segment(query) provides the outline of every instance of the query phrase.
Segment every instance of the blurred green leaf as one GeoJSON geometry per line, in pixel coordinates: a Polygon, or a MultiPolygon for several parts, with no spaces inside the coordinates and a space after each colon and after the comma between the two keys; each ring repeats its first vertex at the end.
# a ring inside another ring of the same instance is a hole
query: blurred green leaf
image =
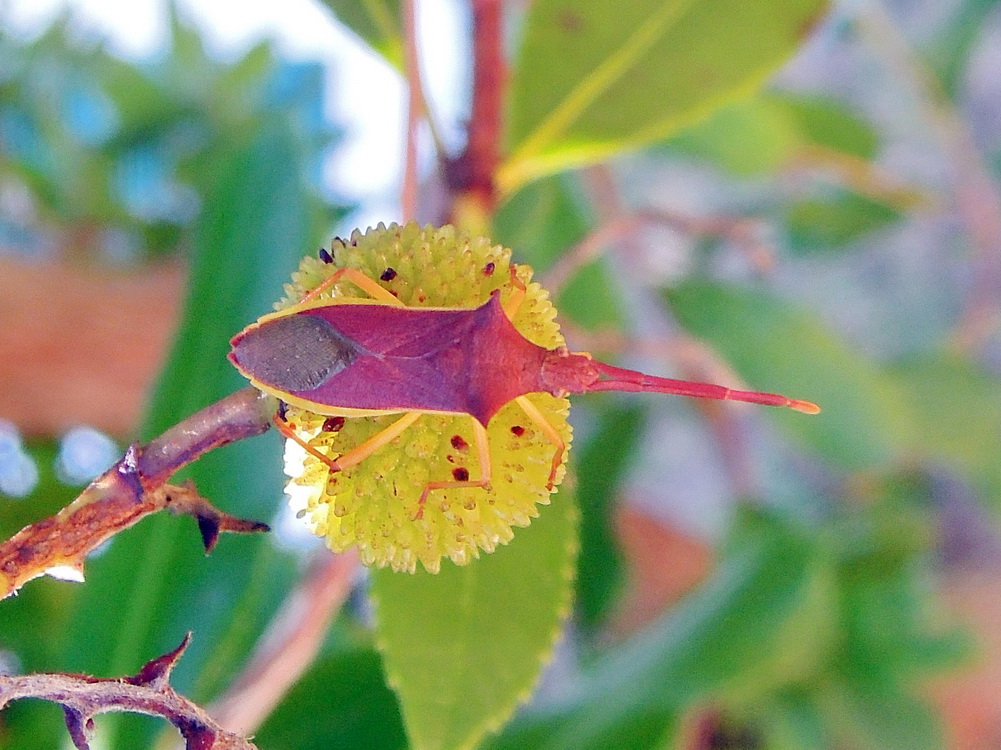
{"type": "Polygon", "coordinates": [[[714,163],[740,176],[747,176],[777,170],[789,161],[801,141],[801,135],[789,113],[777,105],[774,100],[763,96],[757,96],[726,106],[705,120],[683,130],[665,144],[670,148],[714,163]]]}
{"type": "Polygon", "coordinates": [[[943,746],[940,729],[929,707],[898,686],[889,684],[862,686],[842,681],[833,681],[826,684],[819,693],[821,710],[839,745],[864,750],[936,750],[943,746]]]}
{"type": "Polygon", "coordinates": [[[962,94],[962,85],[969,65],[971,53],[975,45],[984,35],[989,26],[986,21],[998,4],[998,0],[965,0],[950,7],[953,13],[943,29],[929,46],[926,56],[938,76],[947,95],[954,101],[958,100],[962,94]]]}
{"type": "Polygon", "coordinates": [[[930,610],[928,603],[934,592],[933,574],[938,566],[939,523],[928,481],[919,474],[891,474],[873,484],[866,508],[845,515],[833,526],[839,552],[842,623],[844,644],[838,653],[837,666],[841,674],[861,684],[910,681],[920,677],[931,669],[954,665],[966,655],[968,643],[960,631],[930,610]]]}
{"type": "Polygon", "coordinates": [[[819,402],[823,413],[809,417],[779,409],[769,413],[788,430],[827,459],[852,470],[882,465],[897,457],[905,446],[911,425],[906,401],[896,382],[850,346],[812,314],[764,292],[692,280],[664,293],[681,325],[697,337],[711,343],[751,388],[782,393],[819,402]]]}
{"type": "Polygon", "coordinates": [[[410,576],[381,569],[373,572],[372,597],[376,607],[377,645],[383,656],[390,685],[396,690],[411,746],[417,750],[475,747],[485,733],[505,723],[519,702],[527,699],[553,649],[571,604],[577,543],[577,508],[572,494],[564,489],[528,528],[518,530],[512,543],[464,567],[446,563],[436,576],[422,571],[410,576]]]}
{"type": "Polygon", "coordinates": [[[502,191],[509,192],[542,175],[602,159],[625,148],[636,147],[664,138],[730,100],[753,90],[794,51],[827,5],[819,0],[797,0],[776,5],[727,1],[703,4],[684,0],[631,0],[627,5],[596,2],[568,4],[562,0],[539,0],[531,5],[515,67],[508,126],[509,156],[497,175],[502,191]]]}
{"type": "Polygon", "coordinates": [[[1001,463],[998,459],[998,437],[1001,433],[1001,380],[961,357],[943,354],[935,356],[917,357],[895,364],[890,371],[903,386],[917,418],[917,428],[906,435],[908,446],[913,452],[932,461],[947,461],[955,468],[973,478],[993,507],[1001,509],[1001,463]]]}
{"type": "Polygon", "coordinates": [[[629,732],[640,729],[647,742],[670,731],[672,718],[694,702],[721,699],[739,702],[758,700],[772,690],[810,676],[826,658],[834,636],[836,605],[831,552],[808,532],[779,517],[747,509],[739,515],[729,549],[712,577],[666,616],[601,660],[570,709],[557,721],[547,722],[555,732],[535,748],[588,750],[609,747],[620,730],[629,732]]]}
{"type": "Polygon", "coordinates": [[[776,171],[788,165],[806,150],[818,148],[867,160],[875,155],[879,142],[874,128],[836,101],[817,97],[804,97],[785,92],[763,92],[755,96],[725,106],[705,120],[686,128],[666,142],[666,147],[709,160],[739,176],[747,176],[776,171]]]}
{"type": "MultiPolygon", "coordinates": [[[[501,206],[494,219],[494,239],[514,251],[516,259],[523,259],[540,271],[548,270],[561,256],[587,235],[589,227],[585,213],[573,192],[569,179],[564,176],[551,176],[527,185],[512,196],[501,206]]],[[[555,303],[562,319],[592,330],[620,327],[622,322],[621,304],[613,282],[603,263],[597,261],[582,268],[556,294],[555,303]]]]}
{"type": "Polygon", "coordinates": [[[831,746],[823,720],[818,711],[813,695],[800,689],[781,690],[776,697],[760,709],[760,715],[747,717],[762,734],[762,745],[770,750],[825,750],[831,746]]]}
{"type": "Polygon", "coordinates": [[[842,247],[858,241],[864,236],[901,219],[901,212],[888,204],[846,189],[833,188],[823,197],[795,202],[790,206],[787,216],[789,239],[791,250],[802,255],[836,247],[842,247]]]}
{"type": "MultiPolygon", "coordinates": [[[[237,668],[283,594],[281,582],[291,580],[292,562],[276,551],[267,536],[224,537],[210,558],[203,557],[195,525],[188,519],[157,516],[118,536],[104,554],[90,562],[75,619],[89,634],[70,643],[65,668],[100,675],[131,674],[147,660],[176,646],[184,632],[193,629],[196,638],[176,669],[175,685],[195,700],[204,700],[237,668]],[[193,689],[194,675],[203,675],[193,689]]],[[[226,360],[230,335],[267,310],[302,251],[313,243],[314,229],[310,224],[308,191],[302,180],[303,157],[286,125],[274,121],[246,146],[237,147],[225,161],[198,221],[191,286],[180,331],[151,405],[145,435],[153,435],[244,384],[226,360]]],[[[201,492],[232,514],[270,519],[282,495],[278,442],[266,436],[209,453],[187,471],[201,492]]],[[[141,747],[144,738],[117,734],[115,716],[102,721],[110,746],[141,747]]]]}
{"type": "Polygon", "coordinates": [[[589,737],[586,745],[579,746],[571,743],[564,738],[568,728],[568,717],[563,713],[532,712],[518,717],[495,738],[488,738],[482,750],[566,750],[608,748],[616,750],[649,750],[653,748],[674,748],[672,742],[681,722],[677,714],[659,707],[639,706],[632,712],[621,717],[621,721],[593,737],[589,737]]]}
{"type": "Polygon", "coordinates": [[[272,750],[404,750],[408,747],[394,694],[385,684],[379,656],[374,651],[362,650],[334,655],[314,664],[286,695],[282,702],[255,734],[254,741],[260,747],[272,750]]]}
{"type": "Polygon", "coordinates": [[[772,92],[764,94],[765,99],[782,108],[795,122],[803,144],[817,146],[870,161],[876,156],[879,144],[879,137],[874,127],[837,100],[816,96],[802,96],[787,92],[772,92]]]}
{"type": "Polygon", "coordinates": [[[360,2],[349,0],[321,0],[322,4],[329,8],[341,22],[353,31],[395,67],[402,70],[403,66],[402,11],[400,0],[364,0],[360,2]]]}
{"type": "Polygon", "coordinates": [[[601,625],[619,590],[623,577],[621,553],[615,537],[613,518],[617,490],[643,432],[643,425],[646,412],[644,407],[611,405],[601,411],[593,436],[579,452],[575,465],[578,482],[577,493],[581,510],[581,552],[578,566],[577,613],[583,625],[592,631],[601,625]]]}

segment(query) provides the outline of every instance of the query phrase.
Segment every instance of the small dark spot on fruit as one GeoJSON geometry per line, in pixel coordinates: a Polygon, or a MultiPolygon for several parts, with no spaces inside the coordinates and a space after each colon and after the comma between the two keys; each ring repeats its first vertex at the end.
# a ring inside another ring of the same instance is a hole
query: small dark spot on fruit
{"type": "Polygon", "coordinates": [[[422,303],[426,301],[426,297],[424,295],[421,295],[418,297],[418,301],[422,303]]]}
{"type": "Polygon", "coordinates": [[[451,463],[455,463],[455,457],[451,454],[447,454],[446,456],[446,460],[451,463]]]}
{"type": "Polygon", "coordinates": [[[320,260],[326,264],[333,263],[333,257],[330,252],[325,249],[321,247],[318,252],[318,256],[320,260]]]}
{"type": "Polygon", "coordinates": [[[461,436],[456,434],[452,436],[451,441],[450,441],[453,448],[460,451],[464,451],[468,450],[468,444],[461,436]]]}
{"type": "Polygon", "coordinates": [[[452,474],[456,481],[465,482],[469,480],[469,474],[468,469],[462,467],[458,467],[452,470],[452,474]]]}
{"type": "Polygon", "coordinates": [[[494,273],[495,269],[495,262],[488,262],[483,268],[483,272],[485,276],[490,276],[494,273]]]}
{"type": "Polygon", "coordinates": [[[387,267],[380,277],[380,280],[387,282],[391,281],[396,278],[397,272],[391,267],[387,267]]]}
{"type": "Polygon", "coordinates": [[[321,429],[326,432],[338,432],[345,425],[345,418],[340,416],[333,416],[326,418],[321,429]]]}
{"type": "Polygon", "coordinates": [[[525,432],[525,428],[519,425],[515,425],[511,427],[511,431],[514,435],[519,437],[523,436],[525,432]]]}
{"type": "Polygon", "coordinates": [[[392,294],[394,297],[398,297],[399,295],[397,291],[395,290],[389,290],[391,295],[392,294]]]}

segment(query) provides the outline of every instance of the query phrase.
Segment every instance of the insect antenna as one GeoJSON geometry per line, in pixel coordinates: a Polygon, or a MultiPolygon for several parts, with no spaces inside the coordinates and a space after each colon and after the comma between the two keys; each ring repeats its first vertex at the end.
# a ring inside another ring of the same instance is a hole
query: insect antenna
{"type": "Polygon", "coordinates": [[[652,376],[635,371],[616,367],[592,360],[591,365],[603,378],[590,383],[586,388],[587,391],[603,391],[654,392],[700,398],[740,401],[758,404],[787,407],[808,414],[818,414],[821,408],[813,402],[797,399],[793,399],[777,394],[761,392],[737,390],[718,385],[652,376]]]}

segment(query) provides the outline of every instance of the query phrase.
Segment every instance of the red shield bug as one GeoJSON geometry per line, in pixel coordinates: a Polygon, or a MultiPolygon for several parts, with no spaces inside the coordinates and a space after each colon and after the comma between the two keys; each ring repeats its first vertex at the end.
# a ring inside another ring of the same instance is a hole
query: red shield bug
{"type": "Polygon", "coordinates": [[[299,510],[336,551],[357,543],[365,562],[413,571],[417,559],[434,572],[445,554],[460,564],[511,539],[511,526],[526,525],[562,478],[571,436],[566,420],[566,394],[605,390],[652,392],[784,406],[811,414],[820,410],[815,404],[783,396],[657,377],[601,363],[586,353],[568,351],[553,320],[556,314],[539,284],[530,283],[531,268],[511,263],[509,252],[481,238],[458,237],[452,228],[432,229],[411,225],[380,227],[335,243],[331,253],[304,262],[283,308],[262,317],[232,338],[231,361],[253,385],[283,401],[274,423],[290,442],[290,494],[298,495],[299,510]]]}

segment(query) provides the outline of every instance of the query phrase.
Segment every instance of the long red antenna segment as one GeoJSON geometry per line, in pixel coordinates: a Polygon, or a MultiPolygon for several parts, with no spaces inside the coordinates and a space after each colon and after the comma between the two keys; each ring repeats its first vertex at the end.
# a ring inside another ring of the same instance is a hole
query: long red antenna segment
{"type": "Polygon", "coordinates": [[[592,360],[592,365],[605,379],[595,381],[587,386],[587,391],[600,391],[607,390],[637,392],[654,392],[700,398],[739,401],[766,405],[787,407],[808,414],[816,414],[820,412],[820,406],[810,401],[789,398],[778,394],[750,391],[737,390],[714,384],[695,382],[652,376],[635,371],[616,367],[592,360]]]}

